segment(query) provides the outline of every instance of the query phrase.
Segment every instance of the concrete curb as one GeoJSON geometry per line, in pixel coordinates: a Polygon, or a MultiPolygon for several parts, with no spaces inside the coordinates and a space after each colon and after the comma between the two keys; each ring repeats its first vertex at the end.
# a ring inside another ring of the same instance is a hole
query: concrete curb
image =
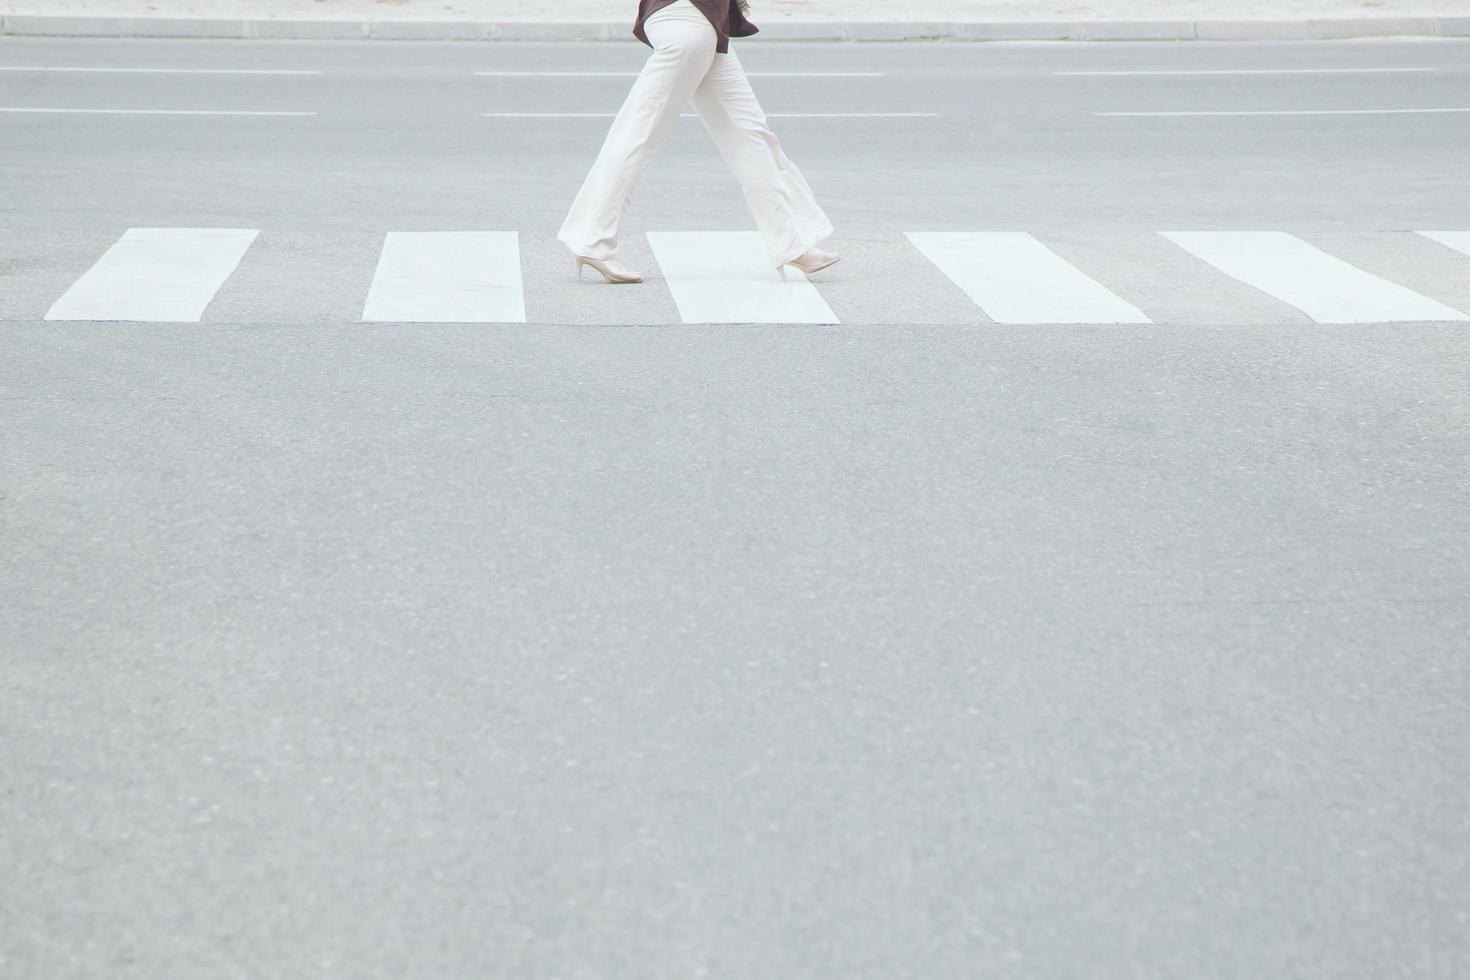
{"type": "MultiPolygon", "coordinates": [[[[1300,20],[977,22],[775,22],[761,29],[760,40],[853,41],[943,40],[947,41],[1270,40],[1304,40],[1407,36],[1470,38],[1470,17],[1365,17],[1344,19],[1300,20]]],[[[295,20],[19,15],[5,15],[0,18],[0,35],[164,38],[416,40],[594,41],[631,40],[629,22],[554,23],[379,20],[295,20]]]]}

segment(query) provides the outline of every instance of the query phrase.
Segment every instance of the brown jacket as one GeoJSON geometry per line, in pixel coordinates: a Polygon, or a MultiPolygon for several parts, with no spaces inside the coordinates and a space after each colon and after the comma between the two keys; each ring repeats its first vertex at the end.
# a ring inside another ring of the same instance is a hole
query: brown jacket
{"type": "MultiPolygon", "coordinates": [[[[758,29],[744,17],[736,0],[690,0],[709,20],[716,30],[718,38],[716,50],[720,53],[728,53],[729,37],[745,37],[757,33],[758,29]]],[[[646,44],[653,46],[644,32],[644,20],[655,11],[676,1],[674,0],[640,0],[638,15],[633,30],[633,35],[646,44]]]]}

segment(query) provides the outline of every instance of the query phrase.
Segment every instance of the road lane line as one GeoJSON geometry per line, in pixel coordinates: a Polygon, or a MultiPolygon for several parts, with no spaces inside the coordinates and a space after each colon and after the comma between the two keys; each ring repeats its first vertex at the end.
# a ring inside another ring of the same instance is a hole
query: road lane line
{"type": "Polygon", "coordinates": [[[760,232],[648,232],[646,236],[684,323],[755,323],[834,324],[841,322],[814,286],[795,267],[786,267],[788,282],[780,281],[773,265],[768,264],[767,248],[760,232]]]}
{"type": "MultiPolygon", "coordinates": [[[[878,113],[766,113],[766,118],[936,118],[941,114],[924,112],[902,113],[896,112],[892,113],[876,112],[878,113]]],[[[481,115],[488,118],[615,118],[616,113],[592,113],[558,112],[538,113],[510,112],[504,113],[488,112],[481,115]]],[[[697,113],[682,113],[680,118],[698,118],[697,113]]]]}
{"type": "Polygon", "coordinates": [[[1314,68],[1292,69],[1201,69],[1179,70],[1133,70],[1055,71],[1050,74],[1057,76],[1099,77],[1106,76],[1124,77],[1141,76],[1186,76],[1279,75],[1350,74],[1424,73],[1440,71],[1434,67],[1388,67],[1384,68],[1314,68]]]}
{"type": "Polygon", "coordinates": [[[937,118],[941,114],[936,112],[837,112],[827,113],[815,112],[813,113],[771,113],[765,114],[770,118],[937,118]]]}
{"type": "Polygon", "coordinates": [[[419,322],[526,323],[518,233],[513,231],[465,232],[388,232],[362,314],[362,322],[419,322]]]}
{"type": "Polygon", "coordinates": [[[1178,117],[1243,116],[1306,116],[1436,114],[1470,113],[1470,107],[1445,107],[1438,108],[1360,109],[1316,110],[1233,110],[1211,111],[1122,111],[1094,112],[1093,116],[1128,117],[1178,117]]]}
{"type": "Polygon", "coordinates": [[[1383,278],[1371,274],[1329,254],[1292,235],[1276,231],[1241,231],[1237,232],[1160,232],[1163,236],[1220,271],[1298,309],[1318,323],[1371,323],[1405,321],[1470,321],[1470,316],[1383,278]]]}
{"type": "Polygon", "coordinates": [[[139,67],[46,66],[15,66],[5,65],[0,67],[0,71],[21,72],[98,73],[180,74],[280,75],[319,75],[323,73],[319,70],[258,69],[190,68],[139,67]]]}
{"type": "Polygon", "coordinates": [[[472,75],[486,77],[577,77],[598,78],[621,77],[637,77],[641,72],[633,71],[609,71],[605,72],[587,71],[474,71],[472,75]]]}
{"type": "Polygon", "coordinates": [[[54,303],[43,319],[50,321],[103,320],[166,322],[198,322],[209,303],[236,267],[259,231],[251,229],[207,228],[129,228],[116,243],[54,303]]]}
{"type": "Polygon", "coordinates": [[[0,113],[67,114],[161,115],[188,116],[244,116],[267,117],[294,117],[315,116],[317,112],[287,111],[235,111],[213,110],[174,110],[83,108],[15,107],[0,107],[0,113]]]}
{"type": "Polygon", "coordinates": [[[1470,255],[1470,231],[1420,231],[1419,234],[1457,251],[1470,255]]]}
{"type": "Polygon", "coordinates": [[[1050,323],[1152,323],[1145,314],[1057,255],[1032,235],[1016,232],[907,232],[905,237],[996,322],[1021,324],[1050,323]]]}
{"type": "MultiPolygon", "coordinates": [[[[580,77],[597,78],[620,77],[636,77],[641,73],[626,71],[604,72],[550,71],[474,71],[474,76],[497,77],[580,77]]],[[[885,77],[886,73],[878,72],[760,72],[746,72],[748,77],[838,78],[861,77],[885,77]]]]}

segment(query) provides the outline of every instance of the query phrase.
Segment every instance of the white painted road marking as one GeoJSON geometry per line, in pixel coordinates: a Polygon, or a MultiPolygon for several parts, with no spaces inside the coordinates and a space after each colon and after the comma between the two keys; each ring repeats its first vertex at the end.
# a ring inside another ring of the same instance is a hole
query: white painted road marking
{"type": "Polygon", "coordinates": [[[1420,234],[1448,247],[1466,254],[1470,256],[1470,231],[1421,231],[1420,234]]]}
{"type": "Polygon", "coordinates": [[[200,228],[130,228],[100,259],[61,296],[45,315],[45,320],[112,320],[166,322],[198,322],[207,306],[236,267],[259,231],[250,229],[200,228]]]}
{"type": "Polygon", "coordinates": [[[1073,266],[1029,234],[1017,232],[907,232],[906,237],[993,319],[1002,323],[1151,323],[1146,315],[1073,266]]]}
{"type": "Polygon", "coordinates": [[[388,232],[361,318],[365,322],[433,322],[526,323],[518,233],[511,231],[481,232],[388,232]]]}
{"type": "Polygon", "coordinates": [[[1470,321],[1470,316],[1347,263],[1290,234],[1276,231],[1240,231],[1236,232],[1160,232],[1165,237],[1222,272],[1299,309],[1318,323],[1368,323],[1406,321],[1470,321]]]}
{"type": "Polygon", "coordinates": [[[527,71],[473,71],[474,76],[491,77],[579,77],[596,78],[619,77],[636,77],[641,73],[636,71],[609,71],[605,72],[587,71],[549,71],[545,72],[527,71]]]}
{"type": "Polygon", "coordinates": [[[835,324],[840,322],[816,288],[794,267],[787,266],[788,282],[781,282],[773,264],[768,264],[767,249],[760,232],[648,232],[646,236],[684,323],[736,323],[835,324]]]}
{"type": "Polygon", "coordinates": [[[1358,109],[1314,110],[1232,110],[1210,111],[1121,111],[1093,112],[1093,116],[1116,117],[1209,117],[1242,116],[1264,117],[1269,116],[1328,116],[1351,115],[1394,115],[1470,113],[1470,107],[1448,107],[1440,108],[1358,109]]]}
{"type": "MultiPolygon", "coordinates": [[[[634,71],[585,72],[572,71],[474,71],[475,76],[502,77],[584,77],[595,78],[618,77],[636,77],[641,73],[634,71]]],[[[879,72],[747,72],[747,77],[839,78],[856,77],[884,77],[885,73],[879,72]]]]}
{"type": "MultiPolygon", "coordinates": [[[[908,113],[898,112],[881,112],[871,113],[854,112],[850,113],[766,113],[766,118],[937,118],[939,113],[919,112],[908,113]]],[[[488,112],[481,115],[488,118],[597,118],[608,119],[615,118],[615,113],[546,112],[542,113],[512,112],[488,112]]],[[[698,118],[697,113],[682,113],[681,118],[698,118]]]]}
{"type": "Polygon", "coordinates": [[[1085,71],[1052,71],[1053,76],[1086,76],[1090,77],[1107,76],[1125,77],[1136,76],[1181,76],[1286,75],[1351,74],[1407,73],[1438,72],[1438,67],[1386,67],[1382,68],[1314,68],[1292,69],[1200,69],[1178,70],[1107,70],[1085,71]]]}
{"type": "Polygon", "coordinates": [[[941,114],[934,112],[851,112],[811,113],[778,113],[767,113],[768,118],[937,118],[941,114]]]}
{"type": "Polygon", "coordinates": [[[315,116],[316,112],[280,111],[244,111],[198,110],[122,109],[93,108],[0,107],[1,113],[72,114],[161,115],[186,116],[315,116]]]}
{"type": "Polygon", "coordinates": [[[23,72],[98,73],[184,74],[276,75],[319,75],[323,73],[319,70],[200,68],[56,66],[7,66],[0,66],[0,71],[23,72]]]}
{"type": "MultiPolygon", "coordinates": [[[[134,227],[116,241],[43,315],[48,321],[119,320],[198,322],[223,284],[249,256],[255,230],[134,227]]],[[[1348,264],[1284,232],[1160,232],[1159,249],[1181,248],[1202,260],[1200,276],[1228,275],[1324,323],[1419,321],[1470,321],[1468,314],[1348,264]]],[[[386,234],[372,285],[348,318],[392,322],[527,322],[516,232],[445,232],[386,234]]],[[[916,247],[996,321],[1007,323],[1149,323],[1149,318],[1028,235],[1012,232],[910,233],[883,248],[916,247]]],[[[755,233],[649,233],[682,318],[689,322],[838,322],[822,294],[824,276],[811,284],[792,268],[786,290],[766,264],[763,243],[755,233]]],[[[1416,234],[1470,257],[1470,230],[1425,231],[1416,234]]],[[[1222,308],[1209,313],[1214,323],[1242,322],[1238,311],[1222,308]]]]}

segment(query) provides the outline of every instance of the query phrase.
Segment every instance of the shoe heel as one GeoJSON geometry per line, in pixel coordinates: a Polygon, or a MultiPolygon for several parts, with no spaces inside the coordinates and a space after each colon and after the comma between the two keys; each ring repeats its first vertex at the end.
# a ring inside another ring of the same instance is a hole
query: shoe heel
{"type": "Polygon", "coordinates": [[[637,283],[643,281],[641,275],[629,272],[627,270],[617,271],[610,269],[604,261],[576,255],[577,280],[582,281],[582,266],[589,266],[608,283],[637,283]]]}
{"type": "Polygon", "coordinates": [[[787,277],[783,265],[776,268],[779,277],[781,282],[788,282],[787,277]]]}

